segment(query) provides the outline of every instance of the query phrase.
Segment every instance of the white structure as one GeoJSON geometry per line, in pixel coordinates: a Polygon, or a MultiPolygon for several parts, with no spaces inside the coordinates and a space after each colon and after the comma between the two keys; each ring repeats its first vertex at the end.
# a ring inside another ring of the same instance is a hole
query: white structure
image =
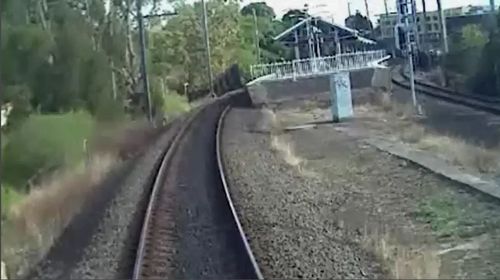
{"type": "Polygon", "coordinates": [[[369,51],[350,53],[324,57],[301,59],[286,62],[276,63],[252,65],[250,70],[253,79],[259,78],[264,79],[294,79],[300,77],[305,77],[319,75],[325,75],[335,73],[352,71],[378,67],[379,62],[386,60],[390,57],[384,50],[379,50],[375,51],[369,51]]]}
{"type": "Polygon", "coordinates": [[[1,127],[4,127],[7,123],[8,117],[13,108],[12,104],[11,103],[7,103],[3,105],[2,104],[1,111],[1,127]]]}

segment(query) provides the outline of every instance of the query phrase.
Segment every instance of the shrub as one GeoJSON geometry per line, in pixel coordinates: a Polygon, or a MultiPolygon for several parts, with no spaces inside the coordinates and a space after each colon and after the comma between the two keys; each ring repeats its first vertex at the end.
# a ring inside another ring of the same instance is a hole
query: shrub
{"type": "Polygon", "coordinates": [[[41,171],[57,168],[66,165],[71,165],[77,163],[83,159],[83,140],[90,137],[94,124],[93,120],[89,114],[82,112],[72,113],[44,115],[32,115],[18,128],[12,131],[9,137],[9,141],[3,150],[2,158],[4,181],[16,186],[20,186],[24,184],[34,175],[41,171]]]}
{"type": "Polygon", "coordinates": [[[171,118],[179,115],[190,110],[190,106],[186,97],[173,93],[169,93],[164,95],[163,112],[167,118],[171,118]]]}
{"type": "Polygon", "coordinates": [[[5,218],[11,206],[21,200],[23,196],[19,193],[15,191],[12,187],[6,184],[2,184],[1,189],[1,209],[2,221],[5,218]]]}

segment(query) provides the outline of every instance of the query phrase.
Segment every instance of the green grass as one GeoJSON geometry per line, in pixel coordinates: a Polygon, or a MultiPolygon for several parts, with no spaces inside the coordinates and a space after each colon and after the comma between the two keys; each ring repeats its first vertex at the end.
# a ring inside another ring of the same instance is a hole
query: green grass
{"type": "Polygon", "coordinates": [[[94,127],[94,122],[92,118],[89,114],[82,112],[75,113],[40,115],[32,115],[19,127],[9,133],[9,141],[3,148],[2,159],[3,175],[2,182],[18,187],[24,186],[30,178],[40,170],[46,170],[63,166],[70,166],[79,163],[83,158],[83,142],[85,138],[90,138],[94,127]]]}
{"type": "Polygon", "coordinates": [[[427,223],[431,226],[432,230],[436,232],[440,237],[445,237],[455,235],[458,229],[460,222],[460,214],[461,210],[452,200],[440,197],[435,197],[422,203],[419,208],[416,214],[419,220],[423,222],[427,223]]]}
{"type": "Polygon", "coordinates": [[[16,191],[10,186],[6,184],[2,184],[1,189],[1,214],[2,222],[6,217],[8,211],[12,205],[18,202],[22,199],[23,196],[24,195],[16,191]]]}
{"type": "Polygon", "coordinates": [[[164,96],[163,111],[167,117],[167,118],[171,118],[179,115],[190,110],[190,106],[186,97],[173,93],[169,93],[164,96]]]}
{"type": "Polygon", "coordinates": [[[444,193],[436,194],[431,198],[421,203],[416,213],[417,220],[429,224],[431,228],[438,237],[459,237],[464,238],[481,235],[491,229],[500,227],[500,218],[497,214],[495,208],[488,203],[478,200],[474,197],[459,197],[444,193]]]}

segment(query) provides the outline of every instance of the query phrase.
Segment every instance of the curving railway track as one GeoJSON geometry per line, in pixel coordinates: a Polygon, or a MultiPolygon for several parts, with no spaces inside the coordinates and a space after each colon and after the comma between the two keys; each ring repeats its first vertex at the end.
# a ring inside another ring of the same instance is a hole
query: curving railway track
{"type": "MultiPolygon", "coordinates": [[[[420,93],[450,102],[466,106],[483,111],[495,114],[500,115],[500,98],[474,96],[474,95],[457,92],[449,89],[440,87],[419,81],[415,81],[415,89],[420,93]]],[[[392,82],[397,85],[408,90],[411,90],[409,77],[403,72],[400,66],[395,66],[392,72],[392,82]]]]}
{"type": "Polygon", "coordinates": [[[221,156],[221,133],[226,113],[240,92],[215,101],[201,108],[185,121],[167,150],[155,178],[141,232],[133,273],[133,279],[163,278],[210,278],[259,279],[263,278],[245,236],[231,199],[221,156]]]}

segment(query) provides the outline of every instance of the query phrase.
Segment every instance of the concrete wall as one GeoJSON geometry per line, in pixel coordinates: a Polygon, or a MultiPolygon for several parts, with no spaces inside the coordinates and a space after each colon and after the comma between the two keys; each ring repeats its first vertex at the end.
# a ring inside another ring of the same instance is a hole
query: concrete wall
{"type": "MultiPolygon", "coordinates": [[[[304,78],[298,78],[295,82],[291,79],[274,81],[269,81],[263,80],[248,84],[248,88],[252,102],[256,105],[260,105],[264,103],[278,103],[290,100],[305,99],[315,99],[315,96],[329,92],[329,75],[304,78]]],[[[352,89],[356,89],[382,85],[390,82],[390,78],[386,81],[389,75],[385,74],[386,69],[380,68],[351,72],[350,76],[352,89]]]]}

